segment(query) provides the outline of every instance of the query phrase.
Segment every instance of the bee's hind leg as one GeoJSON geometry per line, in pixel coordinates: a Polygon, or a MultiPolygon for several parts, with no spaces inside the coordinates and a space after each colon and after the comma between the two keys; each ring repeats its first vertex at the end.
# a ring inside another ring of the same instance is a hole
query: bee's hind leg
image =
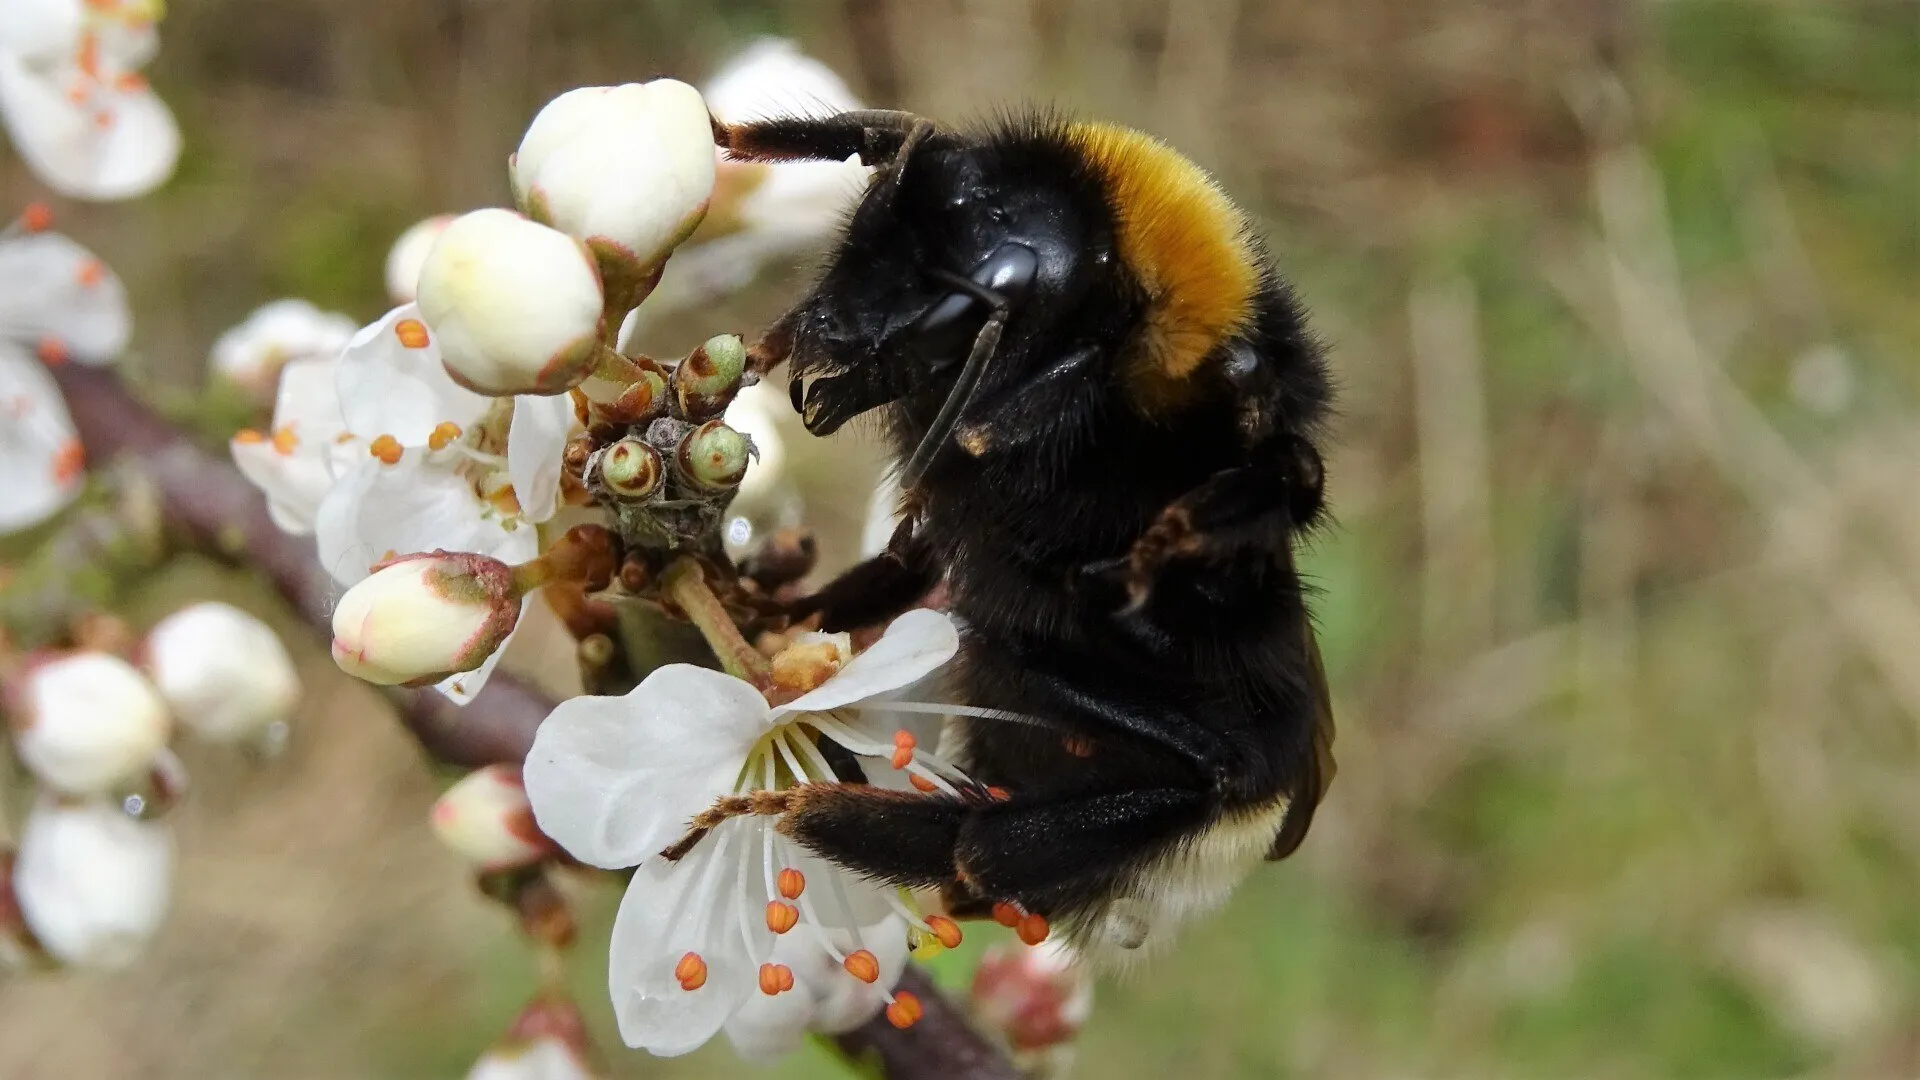
{"type": "Polygon", "coordinates": [[[738,805],[716,806],[714,824],[735,812],[778,814],[778,830],[820,856],[856,874],[907,888],[940,888],[967,903],[955,914],[981,914],[995,901],[1008,901],[1047,917],[1086,911],[1112,895],[1138,866],[1204,826],[1212,809],[1209,793],[1196,787],[1119,788],[1064,797],[985,800],[968,796],[926,795],[857,784],[811,784],[776,792],[734,797],[738,805]]]}

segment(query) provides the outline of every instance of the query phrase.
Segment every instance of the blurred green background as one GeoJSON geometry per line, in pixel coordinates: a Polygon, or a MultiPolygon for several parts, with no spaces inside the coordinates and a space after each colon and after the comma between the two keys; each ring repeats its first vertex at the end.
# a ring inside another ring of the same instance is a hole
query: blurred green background
{"type": "MultiPolygon", "coordinates": [[[[781,33],[835,65],[869,101],[955,119],[1028,98],[1056,102],[1160,132],[1209,167],[1261,218],[1327,343],[1344,392],[1329,485],[1337,520],[1308,557],[1337,698],[1340,776],[1301,857],[1257,872],[1225,911],[1136,978],[1100,986],[1077,1066],[1081,1077],[1889,1078],[1920,1073],[1920,425],[1920,4],[1801,0],[853,0],[813,3],[641,0],[176,0],[150,75],[180,116],[188,144],[178,177],[155,196],[107,208],[59,205],[64,227],[121,271],[138,307],[136,376],[171,401],[195,394],[212,338],[264,300],[297,295],[369,320],[383,309],[380,266],[392,237],[421,215],[506,202],[503,159],[540,102],[572,85],[672,74],[696,80],[754,36],[781,33]]],[[[197,759],[175,919],[135,973],[0,982],[0,1074],[27,1077],[455,1077],[505,1025],[531,986],[533,960],[423,827],[436,783],[370,692],[334,675],[317,646],[301,653],[310,696],[290,755],[262,770],[197,759]]],[[[576,978],[613,1076],[680,1078],[750,1075],[720,1044],[686,1061],[656,1062],[618,1047],[590,939],[576,978]]],[[[675,344],[760,325],[805,278],[796,271],[660,329],[675,344]]],[[[817,525],[840,536],[867,493],[816,453],[802,476],[817,525]]],[[[150,586],[144,611],[209,591],[273,610],[243,579],[191,565],[150,586]]],[[[0,156],[0,203],[43,197],[17,161],[0,156]]],[[[787,1078],[845,1075],[817,1051],[767,1073],[787,1078]]],[[[614,893],[583,893],[601,937],[614,893]]],[[[552,677],[564,649],[519,660],[552,677]]],[[[963,986],[965,952],[940,967],[963,986]]]]}

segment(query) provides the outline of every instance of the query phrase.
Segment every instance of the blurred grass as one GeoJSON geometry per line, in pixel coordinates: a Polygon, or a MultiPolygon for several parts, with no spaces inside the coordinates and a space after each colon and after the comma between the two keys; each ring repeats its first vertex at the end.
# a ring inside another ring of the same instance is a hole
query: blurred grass
{"type": "MultiPolygon", "coordinates": [[[[123,271],[141,308],[140,369],[163,392],[193,387],[207,342],[254,305],[284,293],[374,316],[386,242],[415,217],[504,199],[500,162],[536,105],[563,86],[672,72],[696,76],[754,32],[788,32],[850,73],[875,101],[959,116],[1023,96],[1050,98],[1160,130],[1212,167],[1260,215],[1329,344],[1345,392],[1330,485],[1339,521],[1308,554],[1341,722],[1339,781],[1301,858],[1257,873],[1223,913],[1134,980],[1102,987],[1079,1059],[1084,1077],[1890,1077],[1920,1072],[1915,976],[1920,960],[1920,665],[1920,437],[1920,9],[1904,1],[1422,2],[880,0],[795,5],[494,1],[174,4],[154,79],[181,114],[190,145],[178,179],[139,204],[68,210],[69,226],[123,271]]],[[[9,1075],[454,1076],[510,1017],[529,987],[532,962],[418,829],[430,791],[364,694],[338,690],[310,655],[307,674],[329,697],[302,728],[311,753],[354,753],[369,775],[276,765],[280,798],[247,808],[219,773],[201,792],[234,814],[281,814],[285,849],[299,853],[316,806],[371,801],[357,840],[297,858],[337,884],[327,919],[283,904],[223,816],[182,826],[203,870],[258,882],[262,934],[297,954],[278,969],[221,947],[224,923],[194,877],[165,947],[140,974],[85,991],[0,987],[9,1075]],[[131,1019],[143,1005],[131,990],[191,998],[177,1030],[131,1019]]],[[[577,983],[618,1076],[745,1076],[723,1048],[665,1063],[618,1051],[593,961],[613,897],[598,894],[577,983]]],[[[673,345],[766,319],[795,278],[660,328],[673,345]]],[[[866,493],[815,460],[804,478],[826,517],[857,514],[866,493]]],[[[822,1050],[766,1073],[793,1078],[844,1075],[822,1050]]],[[[18,166],[0,163],[0,195],[34,194],[18,166]]]]}

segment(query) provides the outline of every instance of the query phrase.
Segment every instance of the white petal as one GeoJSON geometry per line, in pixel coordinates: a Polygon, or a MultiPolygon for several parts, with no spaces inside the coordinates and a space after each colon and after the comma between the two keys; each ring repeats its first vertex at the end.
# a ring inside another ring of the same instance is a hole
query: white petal
{"type": "Polygon", "coordinates": [[[180,132],[171,113],[148,86],[123,89],[101,83],[85,103],[77,104],[66,96],[64,87],[83,77],[78,67],[70,63],[45,72],[27,67],[15,56],[0,53],[0,114],[20,155],[40,178],[61,193],[81,199],[118,200],[144,194],[166,180],[173,172],[180,150],[180,132]]]}
{"type": "Polygon", "coordinates": [[[67,505],[81,490],[83,476],[80,444],[60,392],[42,364],[0,343],[0,535],[37,526],[67,505]]]}
{"type": "Polygon", "coordinates": [[[773,947],[761,913],[743,910],[754,894],[740,888],[739,874],[744,858],[739,846],[754,843],[750,830],[737,821],[718,829],[678,864],[652,858],[636,870],[616,916],[609,952],[609,991],[623,1042],[661,1056],[679,1056],[702,1046],[757,989],[757,966],[773,947]],[[707,966],[707,980],[699,990],[683,991],[673,971],[687,952],[697,953],[707,966]]]}
{"type": "Polygon", "coordinates": [[[411,451],[392,467],[366,457],[340,477],[319,505],[315,529],[321,562],[340,584],[350,586],[366,576],[371,566],[394,554],[451,550],[488,555],[514,566],[538,554],[538,537],[530,524],[507,529],[496,513],[479,500],[466,479],[427,460],[423,452],[411,451]]]}
{"type": "Polygon", "coordinates": [[[274,419],[275,439],[242,436],[230,441],[230,451],[238,468],[268,499],[270,516],[280,529],[294,535],[312,534],[321,501],[334,484],[336,472],[366,459],[364,444],[348,439],[335,390],[337,360],[306,358],[289,361],[280,373],[274,419]]]}
{"type": "Polygon", "coordinates": [[[555,512],[559,495],[563,453],[576,421],[572,398],[567,395],[547,397],[522,395],[514,398],[512,420],[509,430],[507,452],[508,473],[524,517],[531,522],[546,521],[555,512]]]}
{"type": "Polygon", "coordinates": [[[771,727],[764,698],[748,683],[721,673],[681,663],[659,668],[623,697],[578,697],[562,702],[539,727],[523,775],[541,829],[581,861],[606,868],[629,867],[645,862],[684,833],[691,817],[708,808],[718,796],[731,792],[752,746],[771,727]]]}
{"type": "Polygon", "coordinates": [[[0,52],[12,53],[32,63],[52,63],[71,56],[78,47],[85,14],[82,0],[7,0],[0,8],[6,15],[0,19],[0,52]]]}
{"type": "Polygon", "coordinates": [[[436,339],[430,334],[424,347],[411,347],[402,342],[402,331],[411,334],[427,327],[415,303],[399,306],[352,337],[342,356],[338,376],[338,394],[348,430],[368,441],[384,434],[391,435],[405,447],[424,446],[438,424],[449,421],[464,428],[479,419],[491,405],[491,399],[459,387],[445,372],[436,339]]]}
{"type": "MultiPolygon", "coordinates": [[[[736,1054],[749,1062],[770,1063],[800,1048],[813,1025],[819,1004],[814,981],[802,977],[796,967],[796,984],[792,990],[771,996],[757,992],[749,995],[743,1005],[725,1024],[723,1030],[736,1054]]],[[[783,959],[781,949],[794,939],[812,940],[807,931],[798,929],[782,936],[775,948],[773,962],[793,964],[783,959]]],[[[858,981],[843,973],[842,977],[851,982],[858,981]]]]}
{"type": "Polygon", "coordinates": [[[885,1006],[888,992],[899,983],[909,956],[905,925],[896,915],[862,929],[856,942],[851,935],[839,937],[837,943],[844,949],[863,947],[875,954],[880,971],[878,980],[870,985],[849,976],[835,964],[832,974],[839,977],[823,980],[812,1030],[826,1034],[839,1034],[864,1024],[885,1006]]]}
{"type": "Polygon", "coordinates": [[[573,1050],[563,1042],[550,1036],[542,1036],[527,1044],[496,1047],[483,1055],[466,1075],[465,1080],[596,1080],[596,1076],[573,1050]]]}
{"type": "Polygon", "coordinates": [[[0,336],[26,344],[57,342],[73,359],[94,364],[115,358],[125,349],[131,332],[131,315],[123,285],[119,278],[87,249],[58,233],[37,233],[0,241],[0,336]]]}
{"type": "Polygon", "coordinates": [[[878,641],[856,657],[820,687],[775,710],[777,716],[800,712],[823,712],[892,692],[919,680],[951,659],[958,649],[958,633],[946,613],[917,608],[897,618],[878,641]]]}

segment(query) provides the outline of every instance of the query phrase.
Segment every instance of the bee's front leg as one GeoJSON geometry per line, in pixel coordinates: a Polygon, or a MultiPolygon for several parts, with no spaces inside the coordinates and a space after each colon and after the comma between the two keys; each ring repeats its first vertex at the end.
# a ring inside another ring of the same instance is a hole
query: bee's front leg
{"type": "Polygon", "coordinates": [[[1323,479],[1320,458],[1312,444],[1297,436],[1282,435],[1257,448],[1253,462],[1221,471],[1165,508],[1123,556],[1083,566],[1081,580],[1116,590],[1120,615],[1133,615],[1145,608],[1164,574],[1175,565],[1213,564],[1232,577],[1259,574],[1271,565],[1290,565],[1292,535],[1320,516],[1323,479]]]}

